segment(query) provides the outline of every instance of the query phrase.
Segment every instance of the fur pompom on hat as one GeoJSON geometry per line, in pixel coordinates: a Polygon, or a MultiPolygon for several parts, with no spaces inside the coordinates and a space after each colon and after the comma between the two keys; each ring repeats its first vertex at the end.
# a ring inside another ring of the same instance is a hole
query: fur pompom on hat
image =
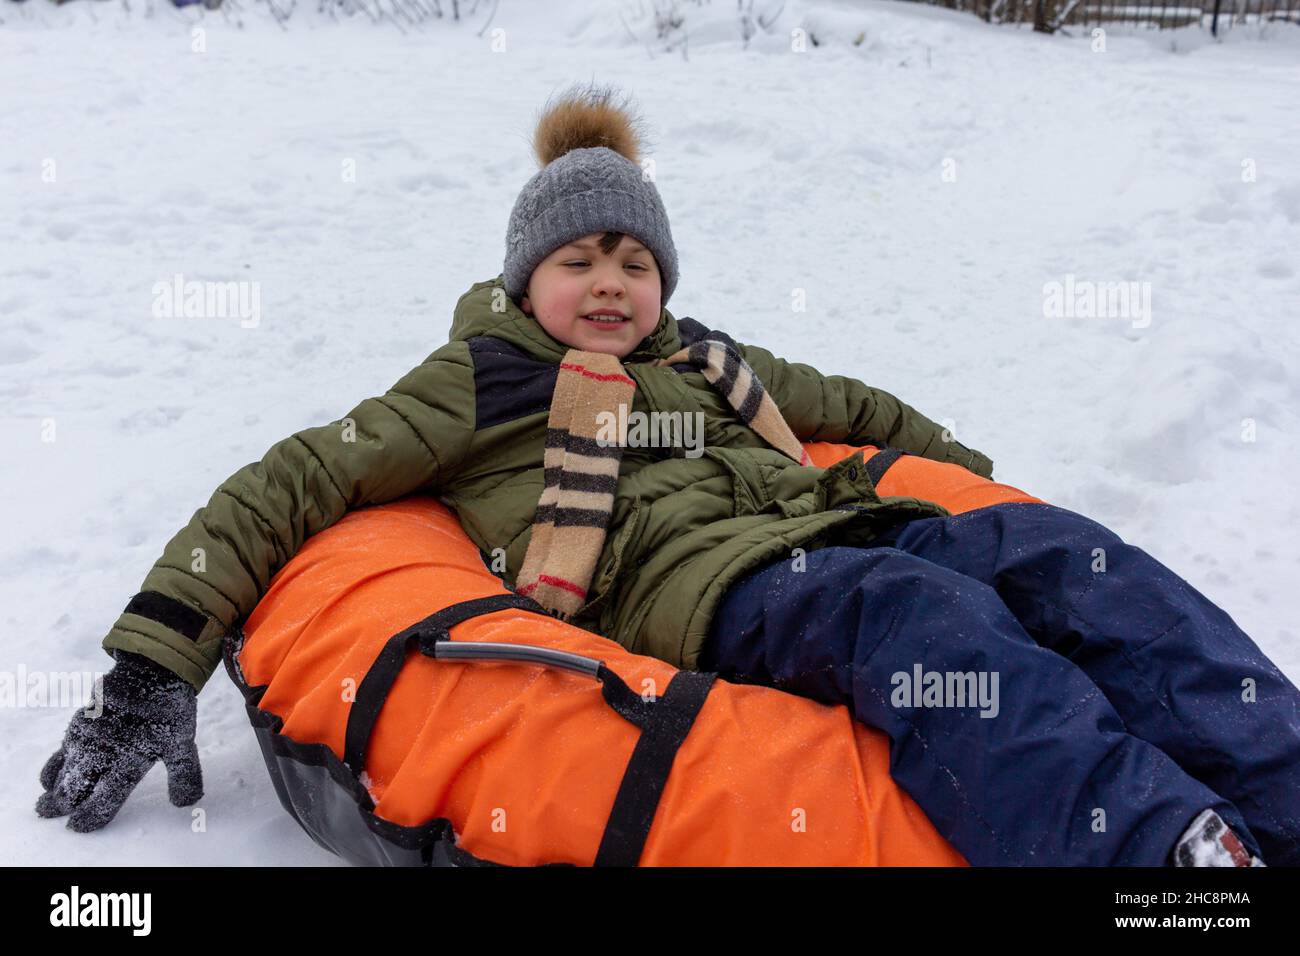
{"type": "Polygon", "coordinates": [[[655,184],[644,176],[641,167],[641,142],[636,119],[625,105],[614,102],[615,90],[593,86],[572,88],[542,110],[532,144],[541,169],[529,180],[517,198],[508,223],[504,269],[505,292],[518,302],[536,266],[556,249],[588,234],[609,231],[624,233],[642,242],[654,256],[660,270],[662,288],[661,305],[666,305],[678,281],[678,263],[667,215],[655,184]]]}

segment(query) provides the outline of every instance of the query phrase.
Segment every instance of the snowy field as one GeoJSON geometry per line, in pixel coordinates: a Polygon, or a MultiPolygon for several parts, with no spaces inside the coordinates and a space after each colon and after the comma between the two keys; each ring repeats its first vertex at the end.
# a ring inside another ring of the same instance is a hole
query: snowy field
{"type": "MultiPolygon", "coordinates": [[[[227,476],[294,431],[340,418],[363,398],[383,392],[445,340],[453,304],[466,287],[500,272],[508,211],[535,166],[528,143],[536,111],[552,91],[577,79],[619,83],[634,94],[651,130],[658,177],[681,260],[681,281],[669,308],[796,360],[890,390],[995,459],[996,477],[1102,521],[1172,566],[1223,607],[1300,683],[1296,582],[1300,580],[1300,322],[1299,27],[1233,31],[1218,45],[1201,32],[1111,34],[1102,53],[1084,35],[1047,37],[945,11],[896,3],[787,3],[775,30],[742,48],[724,2],[695,14],[686,55],[648,47],[635,4],[504,2],[485,34],[440,23],[417,29],[298,16],[284,27],[250,9],[240,29],[227,14],[135,6],[30,3],[0,3],[0,464],[0,671],[96,671],[112,664],[98,644],[169,539],[227,476]],[[179,274],[190,280],[258,282],[259,320],[155,318],[152,287],[179,274]],[[1129,313],[1099,317],[1051,314],[1051,283],[1139,283],[1129,313]],[[791,51],[790,30],[803,23],[820,38],[805,52],[791,51]],[[806,290],[807,312],[791,311],[794,289],[806,290]]],[[[221,670],[198,699],[206,833],[191,832],[191,809],[171,807],[156,765],[107,829],[84,836],[34,814],[39,768],[59,743],[73,707],[0,707],[0,859],[21,864],[337,864],[279,808],[238,696],[221,670]]]]}

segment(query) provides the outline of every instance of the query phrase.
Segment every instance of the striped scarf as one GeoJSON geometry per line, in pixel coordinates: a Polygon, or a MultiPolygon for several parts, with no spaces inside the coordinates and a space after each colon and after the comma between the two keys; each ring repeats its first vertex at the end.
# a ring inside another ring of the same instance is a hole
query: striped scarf
{"type": "MultiPolygon", "coordinates": [[[[544,486],[533,523],[532,536],[516,581],[516,593],[533,598],[559,620],[568,620],[586,603],[589,585],[602,549],[612,511],[626,435],[627,419],[616,412],[621,404],[630,408],[636,383],[626,375],[617,356],[570,349],[562,360],[550,407],[544,456],[544,486]],[[617,442],[598,441],[600,413],[609,413],[617,424],[617,442]]],[[[704,339],[656,363],[663,366],[686,362],[694,366],[728,399],[740,418],[767,442],[801,464],[812,463],[755,373],[729,343],[704,339]]]]}
{"type": "Polygon", "coordinates": [[[626,416],[616,415],[619,404],[630,406],[636,383],[624,373],[620,360],[614,355],[570,349],[562,359],[549,413],[543,465],[545,482],[533,522],[532,535],[516,584],[516,593],[533,598],[558,619],[567,620],[586,602],[587,589],[603,544],[612,509],[626,435],[626,416]],[[616,444],[597,443],[599,413],[612,410],[619,424],[616,444]]]}
{"type": "Polygon", "coordinates": [[[811,465],[811,460],[758,377],[733,346],[726,342],[704,339],[656,363],[660,365],[671,365],[684,362],[694,365],[716,389],[725,396],[742,421],[772,446],[802,465],[811,465]]]}

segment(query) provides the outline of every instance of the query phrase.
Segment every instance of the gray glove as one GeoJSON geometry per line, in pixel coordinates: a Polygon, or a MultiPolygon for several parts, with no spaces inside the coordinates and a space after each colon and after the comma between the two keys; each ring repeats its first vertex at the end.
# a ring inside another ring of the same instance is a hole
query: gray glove
{"type": "Polygon", "coordinates": [[[203,794],[201,770],[195,743],[197,694],[191,684],[146,657],[118,650],[114,654],[117,664],[103,677],[103,706],[99,717],[90,717],[80,708],[71,721],[61,747],[44,765],[39,779],[46,792],[37,800],[35,810],[41,817],[56,817],[71,813],[67,826],[77,832],[92,832],[110,822],[155,761],[161,759],[167,769],[169,798],[175,806],[188,806],[198,801],[203,794]]]}

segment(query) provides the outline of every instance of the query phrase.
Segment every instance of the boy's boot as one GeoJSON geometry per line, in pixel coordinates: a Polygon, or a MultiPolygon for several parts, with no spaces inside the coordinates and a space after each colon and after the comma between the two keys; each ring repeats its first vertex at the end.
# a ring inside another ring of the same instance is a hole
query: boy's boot
{"type": "Polygon", "coordinates": [[[1265,866],[1262,860],[1248,852],[1237,836],[1214,810],[1206,809],[1197,816],[1179,840],[1171,854],[1174,867],[1242,867],[1265,866]]]}

